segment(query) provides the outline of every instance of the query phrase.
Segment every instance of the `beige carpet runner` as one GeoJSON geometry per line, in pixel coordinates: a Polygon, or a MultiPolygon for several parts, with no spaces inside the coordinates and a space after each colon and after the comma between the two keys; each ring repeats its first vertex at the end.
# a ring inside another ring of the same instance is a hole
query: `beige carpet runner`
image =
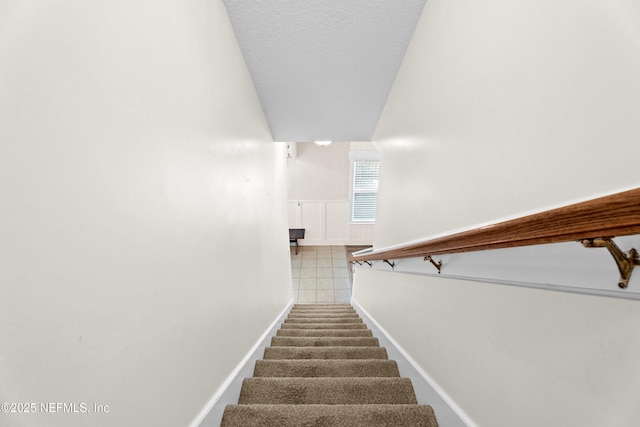
{"type": "Polygon", "coordinates": [[[353,308],[347,304],[296,304],[264,353],[264,358],[256,363],[254,377],[244,379],[238,404],[225,407],[221,427],[271,426],[362,427],[397,426],[438,427],[431,406],[418,405],[410,379],[400,377],[396,361],[388,360],[386,349],[381,347],[353,308]]]}

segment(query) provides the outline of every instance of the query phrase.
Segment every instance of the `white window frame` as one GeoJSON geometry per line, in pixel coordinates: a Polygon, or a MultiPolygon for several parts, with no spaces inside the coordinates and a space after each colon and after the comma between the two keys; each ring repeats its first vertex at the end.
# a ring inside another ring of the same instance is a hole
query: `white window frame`
{"type": "Polygon", "coordinates": [[[355,150],[349,152],[350,169],[349,188],[349,224],[375,224],[375,221],[354,221],[353,218],[354,192],[354,184],[355,162],[360,161],[380,161],[380,153],[377,151],[363,150],[361,151],[355,150]]]}

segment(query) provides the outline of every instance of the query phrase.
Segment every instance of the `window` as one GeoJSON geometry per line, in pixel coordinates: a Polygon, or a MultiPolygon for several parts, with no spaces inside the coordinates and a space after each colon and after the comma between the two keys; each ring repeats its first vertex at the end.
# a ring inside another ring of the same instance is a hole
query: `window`
{"type": "Polygon", "coordinates": [[[352,209],[352,222],[375,222],[378,191],[379,172],[380,164],[379,160],[354,160],[353,166],[352,209]]]}

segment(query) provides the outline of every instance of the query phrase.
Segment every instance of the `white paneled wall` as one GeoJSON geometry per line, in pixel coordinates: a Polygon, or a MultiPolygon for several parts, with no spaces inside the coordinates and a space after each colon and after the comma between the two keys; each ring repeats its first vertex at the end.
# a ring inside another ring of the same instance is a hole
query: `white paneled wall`
{"type": "Polygon", "coordinates": [[[372,244],[374,237],[374,232],[375,224],[356,224],[352,223],[348,225],[348,244],[357,245],[365,245],[372,244]]]}
{"type": "Polygon", "coordinates": [[[373,232],[374,224],[354,224],[349,222],[349,200],[315,200],[293,201],[289,200],[288,205],[289,228],[305,228],[305,239],[299,242],[302,245],[361,245],[370,244],[373,240],[373,232]]]}
{"type": "Polygon", "coordinates": [[[348,228],[345,219],[348,218],[349,212],[349,201],[328,201],[324,203],[325,211],[325,239],[329,241],[345,239],[347,235],[348,228]]]}

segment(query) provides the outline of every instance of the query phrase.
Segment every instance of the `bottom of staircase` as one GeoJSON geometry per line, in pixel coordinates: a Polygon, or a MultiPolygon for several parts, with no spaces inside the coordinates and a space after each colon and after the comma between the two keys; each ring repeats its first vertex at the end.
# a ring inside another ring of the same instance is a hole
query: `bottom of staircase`
{"type": "Polygon", "coordinates": [[[222,426],[280,426],[284,427],[305,426],[362,427],[385,426],[399,426],[432,427],[437,425],[434,413],[430,406],[409,404],[340,405],[320,405],[316,404],[302,405],[278,405],[251,404],[247,405],[231,405],[226,408],[222,426]]]}
{"type": "Polygon", "coordinates": [[[350,304],[296,304],[265,351],[264,360],[257,361],[253,376],[244,380],[237,405],[229,405],[225,408],[221,427],[271,426],[364,427],[399,426],[434,427],[438,425],[432,408],[427,405],[418,405],[411,381],[400,377],[396,362],[388,359],[386,349],[381,347],[350,304]]]}

